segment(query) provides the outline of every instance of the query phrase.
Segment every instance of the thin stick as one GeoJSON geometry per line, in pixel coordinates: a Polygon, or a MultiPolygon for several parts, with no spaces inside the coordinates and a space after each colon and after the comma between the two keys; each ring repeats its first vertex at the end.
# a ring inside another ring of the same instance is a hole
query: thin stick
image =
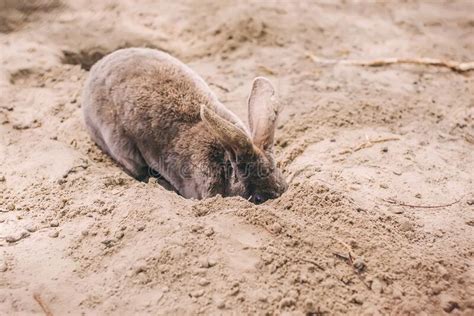
{"type": "Polygon", "coordinates": [[[376,144],[391,141],[400,140],[400,138],[398,137],[387,137],[389,138],[385,138],[376,140],[369,140],[366,142],[356,147],[353,151],[358,151],[362,149],[371,147],[375,145],[376,144]]]}
{"type": "Polygon", "coordinates": [[[342,155],[352,153],[358,151],[360,151],[362,149],[369,148],[375,145],[376,144],[382,143],[390,141],[400,140],[400,138],[398,137],[388,137],[386,138],[385,138],[374,140],[367,139],[367,141],[363,143],[352,149],[346,149],[340,152],[339,154],[342,155]]]}
{"type": "Polygon", "coordinates": [[[332,238],[346,248],[349,254],[351,254],[352,248],[346,243],[335,237],[332,237],[332,238]]]}
{"type": "Polygon", "coordinates": [[[347,59],[345,60],[329,59],[320,58],[316,56],[309,52],[305,55],[316,63],[325,64],[335,64],[356,65],[372,67],[377,67],[386,65],[397,64],[410,64],[425,65],[443,67],[448,68],[454,71],[460,72],[464,72],[474,70],[474,62],[459,62],[451,60],[446,60],[431,58],[387,58],[368,60],[357,60],[347,59]]]}
{"type": "Polygon", "coordinates": [[[398,206],[401,206],[413,208],[425,208],[429,209],[434,208],[442,208],[451,206],[458,203],[462,200],[464,196],[462,196],[462,197],[450,203],[439,205],[418,205],[408,204],[406,203],[393,200],[389,200],[383,199],[382,200],[390,204],[394,204],[398,206]]]}
{"type": "Polygon", "coordinates": [[[346,262],[351,266],[354,272],[362,283],[365,285],[368,290],[371,290],[370,286],[368,285],[362,277],[359,270],[354,266],[354,260],[355,256],[351,253],[352,249],[351,246],[335,237],[332,237],[332,238],[346,248],[348,252],[348,256],[347,257],[338,253],[334,252],[333,254],[337,257],[344,260],[346,262]]]}
{"type": "Polygon", "coordinates": [[[219,84],[213,82],[209,82],[209,84],[214,86],[226,92],[230,92],[231,91],[227,88],[219,84]]]}
{"type": "Polygon", "coordinates": [[[313,260],[305,258],[301,258],[300,260],[304,262],[312,264],[318,268],[323,271],[325,271],[325,270],[320,264],[313,260]]]}
{"type": "Polygon", "coordinates": [[[35,300],[40,306],[46,316],[53,316],[53,314],[46,304],[43,302],[39,294],[34,292],[33,297],[35,300]]]}
{"type": "Polygon", "coordinates": [[[259,68],[267,73],[271,75],[275,75],[278,73],[272,69],[264,65],[258,65],[258,69],[259,68]]]}

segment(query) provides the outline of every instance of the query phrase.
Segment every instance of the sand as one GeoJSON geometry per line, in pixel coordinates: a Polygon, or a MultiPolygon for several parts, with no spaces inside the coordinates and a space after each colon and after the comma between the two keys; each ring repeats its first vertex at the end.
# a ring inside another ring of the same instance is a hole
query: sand
{"type": "Polygon", "coordinates": [[[329,59],[349,58],[428,57],[470,62],[474,57],[474,4],[468,1],[361,4],[356,2],[192,1],[25,1],[1,0],[0,13],[0,315],[158,314],[437,314],[474,315],[474,71],[459,73],[444,68],[410,65],[375,67],[316,64],[306,53],[329,59]],[[130,45],[163,49],[187,63],[207,81],[223,103],[245,120],[246,100],[253,77],[265,76],[274,82],[285,108],[276,135],[277,161],[292,184],[282,197],[257,206],[242,199],[217,197],[201,201],[187,200],[153,182],[142,184],[129,177],[91,142],[82,122],[80,93],[89,67],[105,54],[130,45]]]}

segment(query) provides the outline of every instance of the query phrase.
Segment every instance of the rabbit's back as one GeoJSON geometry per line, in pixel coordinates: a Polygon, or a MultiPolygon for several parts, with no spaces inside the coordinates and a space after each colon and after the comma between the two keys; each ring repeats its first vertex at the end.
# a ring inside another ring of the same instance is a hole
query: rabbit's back
{"type": "Polygon", "coordinates": [[[196,124],[200,121],[199,112],[201,104],[212,105],[216,102],[216,98],[203,80],[184,64],[167,54],[156,50],[140,48],[132,48],[119,50],[105,57],[92,67],[89,79],[86,85],[84,111],[106,124],[120,124],[125,131],[131,136],[140,137],[148,133],[150,129],[161,129],[176,128],[180,125],[196,124]]]}

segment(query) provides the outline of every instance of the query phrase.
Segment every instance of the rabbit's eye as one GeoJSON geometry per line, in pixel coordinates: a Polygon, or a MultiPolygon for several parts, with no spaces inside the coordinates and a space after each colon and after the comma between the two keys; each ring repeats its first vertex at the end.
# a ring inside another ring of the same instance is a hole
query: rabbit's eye
{"type": "Polygon", "coordinates": [[[264,200],[263,196],[259,194],[255,194],[254,199],[254,200],[256,204],[260,204],[264,202],[264,200]]]}

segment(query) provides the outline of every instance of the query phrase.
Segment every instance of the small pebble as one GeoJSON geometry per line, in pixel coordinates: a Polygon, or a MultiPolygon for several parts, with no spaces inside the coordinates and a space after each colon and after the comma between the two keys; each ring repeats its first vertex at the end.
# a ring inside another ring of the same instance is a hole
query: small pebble
{"type": "Polygon", "coordinates": [[[419,193],[418,192],[415,196],[416,198],[421,199],[422,197],[423,196],[419,193]]]}
{"type": "Polygon", "coordinates": [[[139,231],[143,231],[145,229],[145,225],[142,225],[138,227],[137,230],[139,231]]]}
{"type": "Polygon", "coordinates": [[[394,287],[392,291],[392,294],[395,299],[401,299],[403,296],[403,292],[400,288],[396,287],[394,287]]]}
{"type": "Polygon", "coordinates": [[[209,268],[210,266],[209,262],[207,257],[201,257],[198,259],[198,263],[199,267],[204,268],[209,268]]]}
{"type": "Polygon", "coordinates": [[[395,207],[391,206],[388,209],[388,211],[394,214],[403,214],[404,212],[405,211],[401,208],[399,207],[395,207]]]}
{"type": "Polygon", "coordinates": [[[292,298],[286,297],[288,298],[283,298],[280,302],[280,308],[290,307],[295,305],[296,301],[292,298]]]}
{"type": "Polygon", "coordinates": [[[208,261],[208,263],[209,267],[213,267],[213,266],[217,265],[217,260],[211,257],[207,259],[208,261]]]}
{"type": "Polygon", "coordinates": [[[240,291],[240,284],[237,282],[235,282],[232,286],[231,290],[230,291],[229,295],[233,296],[237,295],[240,291]]]}
{"type": "Polygon", "coordinates": [[[362,305],[364,301],[364,297],[362,295],[358,294],[355,294],[351,297],[350,302],[360,305],[362,305]]]}
{"type": "Polygon", "coordinates": [[[9,204],[8,204],[6,208],[8,212],[9,211],[14,211],[15,209],[15,204],[11,203],[9,204]]]}
{"type": "Polygon", "coordinates": [[[140,260],[134,265],[133,270],[134,274],[136,275],[143,272],[146,272],[147,268],[148,270],[147,264],[145,260],[140,260]]]}
{"type": "Polygon", "coordinates": [[[89,232],[88,230],[84,230],[80,233],[84,236],[86,236],[90,233],[89,232]]]}
{"type": "Polygon", "coordinates": [[[198,281],[198,284],[201,286],[206,286],[210,284],[210,281],[204,278],[200,278],[198,281]]]}
{"type": "Polygon", "coordinates": [[[215,302],[218,309],[224,309],[226,305],[226,304],[225,300],[224,300],[220,298],[217,298],[215,302]]]}
{"type": "Polygon", "coordinates": [[[316,310],[314,302],[310,299],[306,299],[304,302],[304,311],[306,315],[311,315],[316,314],[315,312],[316,310]]]}
{"type": "Polygon", "coordinates": [[[123,238],[124,236],[124,232],[122,231],[117,232],[115,234],[115,238],[118,239],[118,240],[123,238]]]}
{"type": "Polygon", "coordinates": [[[106,239],[100,242],[105,245],[107,247],[112,247],[114,242],[114,240],[112,239],[106,239]]]}
{"type": "Polygon", "coordinates": [[[358,258],[354,260],[353,264],[354,268],[356,268],[359,272],[363,272],[366,268],[366,265],[363,259],[359,258],[358,258]]]}
{"type": "Polygon", "coordinates": [[[254,295],[257,299],[258,301],[263,302],[268,302],[268,297],[266,293],[262,291],[257,291],[254,295]]]}
{"type": "Polygon", "coordinates": [[[410,221],[407,220],[403,221],[400,225],[400,230],[403,231],[413,231],[414,229],[413,225],[410,221]]]}
{"type": "Polygon", "coordinates": [[[240,288],[238,287],[234,287],[236,288],[232,288],[229,293],[230,296],[235,296],[240,292],[240,288]]]}
{"type": "Polygon", "coordinates": [[[0,176],[0,182],[5,182],[6,180],[5,176],[1,175],[3,176],[0,176]]]}
{"type": "Polygon", "coordinates": [[[213,235],[214,233],[214,229],[212,227],[208,227],[204,232],[205,236],[209,237],[213,235]]]}
{"type": "Polygon", "coordinates": [[[202,225],[194,224],[191,227],[191,232],[195,232],[193,233],[201,231],[203,228],[203,226],[202,225]]]}
{"type": "Polygon", "coordinates": [[[38,227],[34,224],[27,224],[29,225],[25,226],[25,228],[28,232],[32,233],[37,231],[38,227]]]}
{"type": "Polygon", "coordinates": [[[468,199],[466,203],[469,205],[474,205],[474,199],[469,199],[469,201],[468,199]]]}
{"type": "Polygon", "coordinates": [[[388,189],[389,187],[387,184],[383,183],[379,185],[381,186],[380,187],[384,189],[388,189]]]}
{"type": "Polygon", "coordinates": [[[50,222],[50,226],[53,227],[58,227],[59,226],[59,222],[57,220],[53,220],[50,222]]]}
{"type": "Polygon", "coordinates": [[[378,279],[374,279],[371,285],[371,289],[376,293],[381,294],[383,291],[383,284],[378,279]]]}
{"type": "Polygon", "coordinates": [[[197,290],[191,293],[192,298],[193,297],[197,297],[195,298],[203,296],[205,292],[203,291],[205,290],[200,289],[202,290],[197,290]]]}
{"type": "Polygon", "coordinates": [[[381,151],[385,153],[389,152],[388,151],[388,147],[383,147],[381,151]]]}
{"type": "Polygon", "coordinates": [[[139,273],[136,277],[134,281],[136,283],[138,282],[140,284],[147,284],[151,282],[151,278],[147,275],[144,273],[139,273]]]}
{"type": "Polygon", "coordinates": [[[6,263],[3,259],[0,258],[0,272],[4,272],[8,270],[8,267],[6,263]]]}
{"type": "Polygon", "coordinates": [[[56,231],[52,231],[47,235],[52,238],[57,238],[59,236],[59,232],[55,230],[56,231]]]}
{"type": "Polygon", "coordinates": [[[282,230],[282,226],[278,223],[276,222],[271,225],[270,230],[274,233],[279,234],[282,230]]]}

